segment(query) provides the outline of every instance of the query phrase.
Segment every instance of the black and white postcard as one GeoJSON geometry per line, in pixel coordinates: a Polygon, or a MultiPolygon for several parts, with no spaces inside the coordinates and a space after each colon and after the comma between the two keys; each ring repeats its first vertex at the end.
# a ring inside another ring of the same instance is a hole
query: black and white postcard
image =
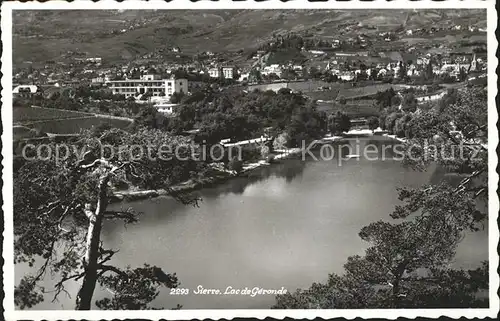
{"type": "Polygon", "coordinates": [[[378,1],[368,2],[246,1],[146,1],[2,2],[2,137],[4,305],[6,319],[215,319],[239,317],[307,318],[492,317],[498,315],[498,204],[496,83],[497,17],[493,1],[378,1]]]}

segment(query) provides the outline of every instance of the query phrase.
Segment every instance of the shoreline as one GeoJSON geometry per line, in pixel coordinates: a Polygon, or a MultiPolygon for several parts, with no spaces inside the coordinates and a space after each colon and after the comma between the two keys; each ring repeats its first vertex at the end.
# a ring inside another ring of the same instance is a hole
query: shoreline
{"type": "MultiPolygon", "coordinates": [[[[272,166],[274,162],[268,162],[264,160],[260,160],[255,162],[244,164],[241,172],[237,173],[226,169],[213,167],[214,171],[218,174],[212,176],[201,178],[188,180],[171,186],[168,190],[164,189],[150,190],[128,190],[116,191],[111,197],[111,202],[114,203],[125,201],[135,201],[159,197],[162,196],[167,196],[172,193],[186,193],[205,188],[213,187],[234,178],[245,177],[253,171],[266,166],[272,166]]],[[[372,136],[375,134],[378,136],[387,137],[404,143],[407,140],[386,133],[380,130],[374,132],[371,130],[352,130],[341,136],[337,136],[329,135],[317,140],[313,141],[314,146],[321,144],[325,144],[349,138],[349,135],[363,135],[372,136]]],[[[300,154],[304,149],[296,147],[287,149],[277,150],[273,160],[286,160],[294,157],[300,154]]]]}
{"type": "MultiPolygon", "coordinates": [[[[190,192],[204,188],[212,187],[225,182],[231,179],[239,177],[244,177],[255,170],[267,166],[271,166],[274,164],[263,160],[256,162],[244,164],[242,171],[238,173],[228,170],[214,169],[217,173],[217,175],[196,179],[191,179],[171,186],[168,191],[166,189],[148,190],[125,190],[115,192],[111,197],[111,202],[114,203],[124,201],[135,201],[163,196],[167,196],[173,192],[175,193],[190,192]]],[[[285,160],[294,157],[303,151],[301,148],[291,148],[286,150],[278,150],[281,152],[275,155],[274,160],[285,160]]]]}

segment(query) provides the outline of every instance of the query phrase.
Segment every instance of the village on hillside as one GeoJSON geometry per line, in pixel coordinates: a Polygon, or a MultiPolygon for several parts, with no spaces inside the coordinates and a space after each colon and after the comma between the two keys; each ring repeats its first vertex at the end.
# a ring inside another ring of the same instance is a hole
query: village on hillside
{"type": "MultiPolygon", "coordinates": [[[[480,26],[454,24],[413,29],[402,26],[391,29],[357,23],[353,25],[347,25],[336,35],[316,37],[310,33],[297,34],[293,32],[276,36],[258,48],[249,50],[243,48],[238,53],[205,51],[189,54],[175,44],[119,62],[111,61],[79,51],[69,51],[62,54],[60,59],[34,62],[26,60],[20,67],[14,66],[13,95],[20,99],[31,99],[35,105],[50,105],[45,102],[55,100],[58,105],[57,98],[65,95],[81,105],[90,100],[92,105],[97,106],[104,100],[123,101],[152,105],[159,112],[172,117],[178,115],[187,97],[203,90],[208,86],[215,91],[229,91],[278,90],[285,88],[316,102],[324,111],[331,112],[340,109],[355,117],[375,116],[379,111],[375,99],[378,94],[392,88],[401,97],[411,96],[407,100],[415,98],[421,104],[444,97],[448,90],[465,86],[472,83],[485,83],[487,66],[485,36],[485,29],[480,26]],[[458,42],[450,41],[453,37],[462,38],[458,42]],[[364,112],[355,112],[361,108],[364,112]]],[[[133,118],[134,114],[120,109],[109,112],[103,106],[94,108],[97,113],[133,118]]],[[[136,23],[118,32],[125,33],[142,25],[136,23]]],[[[75,109],[69,106],[57,106],[61,109],[75,109]]]]}

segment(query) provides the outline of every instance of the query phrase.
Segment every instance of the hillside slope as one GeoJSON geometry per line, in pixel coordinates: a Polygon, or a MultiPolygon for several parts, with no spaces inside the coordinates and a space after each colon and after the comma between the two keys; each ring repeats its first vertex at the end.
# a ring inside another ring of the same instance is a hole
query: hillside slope
{"type": "Polygon", "coordinates": [[[348,26],[357,26],[357,31],[366,33],[391,30],[403,25],[409,28],[426,27],[456,23],[486,26],[485,10],[474,10],[290,10],[210,10],[198,11],[194,10],[142,11],[127,10],[57,11],[18,11],[13,13],[13,32],[14,64],[26,61],[41,62],[56,59],[68,51],[84,52],[91,56],[99,56],[112,61],[130,58],[159,48],[179,46],[188,54],[207,50],[211,51],[252,49],[269,40],[276,34],[292,32],[327,38],[335,37],[348,26]]]}

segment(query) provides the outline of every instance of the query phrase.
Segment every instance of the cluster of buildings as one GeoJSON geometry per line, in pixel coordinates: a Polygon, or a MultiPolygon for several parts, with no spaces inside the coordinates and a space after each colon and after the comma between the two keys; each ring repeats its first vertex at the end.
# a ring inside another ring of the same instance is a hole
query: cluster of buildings
{"type": "Polygon", "coordinates": [[[310,63],[309,67],[291,64],[283,65],[275,64],[259,68],[262,75],[267,76],[272,74],[280,78],[285,74],[285,71],[292,71],[300,79],[303,75],[304,71],[314,69],[324,75],[331,75],[342,81],[355,81],[361,77],[377,80],[381,80],[389,78],[398,79],[405,77],[419,77],[429,72],[430,67],[433,75],[442,76],[447,76],[454,78],[458,81],[461,74],[468,74],[472,72],[484,72],[487,67],[487,61],[473,54],[471,55],[456,55],[453,57],[449,55],[433,55],[429,53],[420,55],[414,54],[401,54],[397,52],[380,53],[378,57],[369,56],[367,52],[339,52],[334,54],[332,58],[326,58],[310,63]]]}
{"type": "MultiPolygon", "coordinates": [[[[57,63],[51,64],[42,69],[34,70],[29,74],[15,75],[29,80],[24,82],[14,79],[14,83],[23,84],[13,87],[13,94],[20,97],[28,97],[42,91],[46,87],[62,88],[85,83],[84,78],[91,85],[99,84],[108,88],[115,94],[123,95],[127,98],[133,98],[139,101],[146,95],[151,98],[159,110],[167,113],[174,112],[175,104],[169,104],[174,93],[187,94],[191,86],[197,82],[190,82],[184,77],[175,77],[173,72],[178,65],[165,69],[163,73],[150,72],[152,68],[161,71],[161,65],[149,66],[135,66],[130,64],[117,67],[101,67],[101,58],[79,58],[74,66],[67,66],[57,63]],[[98,71],[101,75],[95,75],[98,71]]],[[[320,58],[316,64],[295,64],[291,62],[286,64],[254,65],[252,68],[258,70],[261,75],[274,79],[291,79],[284,74],[290,70],[299,79],[313,67],[323,75],[333,75],[340,81],[351,82],[357,81],[362,76],[369,79],[377,80],[390,78],[397,79],[404,75],[411,78],[421,76],[425,73],[429,73],[430,63],[433,75],[442,76],[457,80],[463,80],[464,73],[470,77],[483,75],[487,67],[487,61],[475,54],[470,55],[458,54],[450,55],[413,54],[393,52],[382,52],[375,58],[364,51],[355,52],[336,52],[333,56],[320,58]],[[400,71],[404,67],[404,74],[400,71]]],[[[204,73],[207,78],[216,79],[233,79],[237,81],[254,83],[255,79],[251,77],[252,72],[250,68],[237,70],[236,66],[226,66],[222,65],[201,70],[195,66],[186,68],[192,72],[204,73]]]]}
{"type": "Polygon", "coordinates": [[[480,79],[488,66],[486,59],[481,58],[481,54],[465,53],[441,44],[431,48],[423,45],[407,45],[403,48],[398,47],[398,39],[432,34],[460,32],[480,33],[487,30],[475,26],[459,25],[413,29],[390,30],[383,32],[363,31],[374,29],[361,23],[353,25],[347,25],[339,30],[339,36],[334,39],[314,41],[309,39],[315,44],[302,47],[301,54],[306,58],[302,64],[294,60],[277,63],[268,63],[269,51],[259,49],[253,56],[249,56],[246,63],[238,67],[231,65],[231,53],[222,53],[204,52],[184,60],[175,58],[186,58],[179,47],[161,48],[136,58],[123,65],[104,64],[103,58],[90,56],[86,53],[68,51],[60,61],[46,61],[45,66],[34,68],[26,68],[17,72],[14,76],[13,82],[21,85],[14,86],[12,94],[22,97],[28,97],[42,91],[50,93],[51,89],[76,87],[84,84],[107,87],[114,93],[143,102],[145,95],[159,111],[170,113],[175,112],[176,105],[170,102],[175,93],[186,94],[198,84],[206,83],[216,79],[229,79],[240,82],[275,81],[304,79],[308,73],[310,79],[312,74],[333,77],[334,81],[355,82],[363,78],[381,80],[419,77],[430,73],[456,81],[462,81],[465,74],[471,79],[480,79]],[[391,51],[386,51],[387,41],[392,41],[391,51]],[[173,59],[163,59],[167,55],[173,59]],[[440,50],[439,54],[431,50],[440,50]]]}
{"type": "MultiPolygon", "coordinates": [[[[62,59],[57,61],[48,60],[44,64],[35,66],[29,61],[24,62],[25,68],[16,70],[12,82],[19,83],[34,83],[40,85],[62,85],[66,84],[89,83],[93,85],[103,85],[115,80],[138,79],[143,75],[152,73],[159,74],[165,78],[179,70],[183,70],[187,73],[213,79],[235,79],[237,75],[237,66],[225,65],[219,65],[219,57],[210,52],[205,52],[205,61],[199,61],[195,59],[189,59],[189,61],[177,61],[169,59],[151,58],[151,54],[147,54],[122,65],[105,63],[101,57],[91,57],[78,52],[69,52],[64,54],[62,59]]],[[[168,52],[179,53],[180,47],[172,47],[168,52]]]]}
{"type": "MultiPolygon", "coordinates": [[[[268,76],[272,74],[274,74],[279,77],[281,77],[284,70],[284,66],[277,64],[272,64],[268,66],[264,66],[261,70],[261,75],[268,76]]],[[[302,67],[303,66],[300,66],[300,70],[302,67]]],[[[296,69],[293,67],[292,67],[292,68],[296,69]]]]}

